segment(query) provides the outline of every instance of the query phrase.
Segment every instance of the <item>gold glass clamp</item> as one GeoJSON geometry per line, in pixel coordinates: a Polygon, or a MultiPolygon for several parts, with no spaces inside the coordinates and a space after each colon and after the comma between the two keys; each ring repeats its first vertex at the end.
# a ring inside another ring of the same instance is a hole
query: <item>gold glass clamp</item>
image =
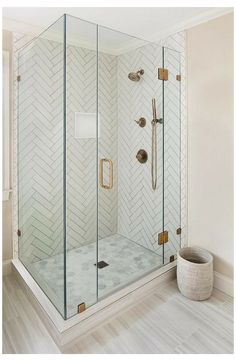
{"type": "Polygon", "coordinates": [[[100,160],[100,183],[101,187],[107,189],[111,189],[113,186],[113,163],[111,159],[104,158],[100,160]],[[109,184],[104,184],[103,169],[104,162],[107,162],[109,166],[109,184]]]}
{"type": "Polygon", "coordinates": [[[168,242],[168,231],[164,231],[158,234],[158,245],[163,245],[163,244],[168,242]]]}
{"type": "Polygon", "coordinates": [[[162,68],[158,68],[158,79],[160,80],[167,81],[168,79],[168,69],[162,68]]]}

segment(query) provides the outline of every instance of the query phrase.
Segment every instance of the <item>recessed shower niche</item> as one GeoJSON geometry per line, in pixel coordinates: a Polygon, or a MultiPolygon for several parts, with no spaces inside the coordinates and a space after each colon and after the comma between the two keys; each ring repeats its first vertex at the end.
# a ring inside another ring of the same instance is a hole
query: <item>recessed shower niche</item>
{"type": "Polygon", "coordinates": [[[181,106],[180,55],[177,51],[69,16],[64,15],[39,36],[18,51],[18,152],[18,230],[19,259],[62,316],[67,319],[171,261],[181,245],[181,221],[181,106]],[[146,162],[138,162],[137,155],[140,150],[146,150],[146,162]],[[145,118],[145,126],[138,126],[136,122],[145,118]]]}

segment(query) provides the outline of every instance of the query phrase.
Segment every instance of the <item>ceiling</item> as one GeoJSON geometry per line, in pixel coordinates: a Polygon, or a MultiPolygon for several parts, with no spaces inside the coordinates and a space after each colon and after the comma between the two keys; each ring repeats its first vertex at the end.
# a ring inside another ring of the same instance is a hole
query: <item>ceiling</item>
{"type": "Polygon", "coordinates": [[[94,23],[101,25],[144,39],[151,41],[159,40],[166,36],[178,31],[186,29],[231,11],[233,11],[233,8],[193,7],[170,7],[166,8],[162,7],[158,8],[132,7],[133,8],[121,7],[116,8],[114,7],[109,8],[101,7],[79,7],[75,8],[67,7],[17,7],[5,8],[3,9],[3,29],[33,34],[38,34],[65,13],[69,14],[94,23]]]}

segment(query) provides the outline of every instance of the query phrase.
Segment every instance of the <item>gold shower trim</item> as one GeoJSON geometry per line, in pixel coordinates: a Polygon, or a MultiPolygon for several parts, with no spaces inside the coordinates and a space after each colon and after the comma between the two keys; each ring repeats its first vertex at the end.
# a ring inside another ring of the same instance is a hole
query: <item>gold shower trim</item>
{"type": "Polygon", "coordinates": [[[85,311],[86,310],[86,306],[84,302],[80,303],[77,307],[77,313],[80,313],[85,311]]]}
{"type": "Polygon", "coordinates": [[[164,231],[158,234],[158,245],[163,245],[163,244],[168,242],[168,231],[164,231]]]}
{"type": "Polygon", "coordinates": [[[162,68],[158,68],[158,79],[160,80],[167,81],[168,79],[168,69],[162,68]]]}

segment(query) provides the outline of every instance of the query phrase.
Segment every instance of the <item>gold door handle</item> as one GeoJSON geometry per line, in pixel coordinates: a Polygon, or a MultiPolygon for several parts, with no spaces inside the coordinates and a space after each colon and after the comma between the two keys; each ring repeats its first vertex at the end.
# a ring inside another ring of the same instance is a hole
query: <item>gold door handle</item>
{"type": "Polygon", "coordinates": [[[108,159],[104,158],[100,160],[100,183],[101,187],[107,189],[111,189],[113,186],[113,163],[111,159],[108,159]],[[107,162],[109,166],[109,184],[104,184],[103,173],[103,168],[104,162],[107,162]]]}

